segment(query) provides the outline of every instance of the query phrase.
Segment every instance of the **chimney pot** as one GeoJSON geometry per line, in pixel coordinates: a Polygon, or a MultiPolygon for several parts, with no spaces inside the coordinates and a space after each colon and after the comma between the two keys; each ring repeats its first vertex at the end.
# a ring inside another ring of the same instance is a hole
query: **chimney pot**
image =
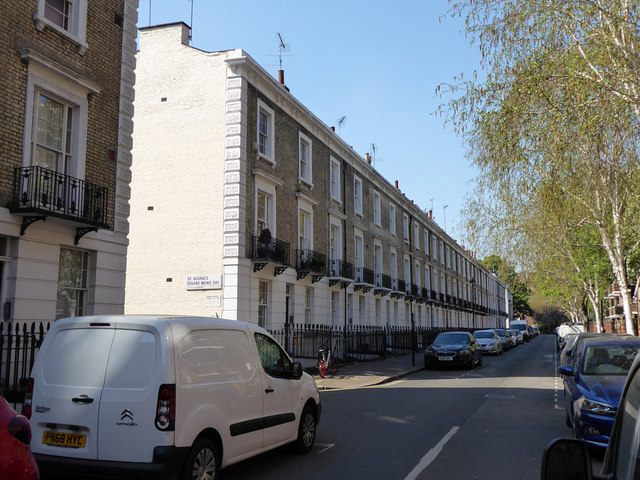
{"type": "Polygon", "coordinates": [[[395,180],[395,188],[398,189],[399,187],[399,185],[398,180],[395,180]]]}
{"type": "Polygon", "coordinates": [[[284,76],[284,70],[278,70],[278,76],[279,82],[281,85],[285,85],[284,76]]]}
{"type": "Polygon", "coordinates": [[[330,129],[331,127],[332,132],[335,132],[335,126],[331,126],[330,129]]]}
{"type": "Polygon", "coordinates": [[[369,153],[365,153],[365,159],[368,164],[371,164],[371,158],[369,153]]]}

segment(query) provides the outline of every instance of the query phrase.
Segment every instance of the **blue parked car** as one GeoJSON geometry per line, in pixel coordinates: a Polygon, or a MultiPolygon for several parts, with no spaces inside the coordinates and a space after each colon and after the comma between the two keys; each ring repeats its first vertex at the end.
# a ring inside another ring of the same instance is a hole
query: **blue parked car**
{"type": "Polygon", "coordinates": [[[610,437],[611,431],[623,388],[630,368],[640,349],[640,338],[628,336],[592,338],[586,340],[579,351],[575,352],[569,365],[559,367],[559,372],[564,378],[565,408],[567,425],[573,428],[576,437],[593,446],[606,448],[610,437]]]}

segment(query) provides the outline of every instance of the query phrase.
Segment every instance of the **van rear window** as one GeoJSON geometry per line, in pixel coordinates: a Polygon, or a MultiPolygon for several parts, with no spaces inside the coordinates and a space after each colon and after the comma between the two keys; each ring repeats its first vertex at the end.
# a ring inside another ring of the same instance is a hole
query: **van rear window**
{"type": "Polygon", "coordinates": [[[113,388],[142,389],[157,379],[156,371],[158,362],[155,336],[150,332],[135,330],[116,330],[115,336],[111,350],[105,383],[105,388],[113,388]]]}
{"type": "Polygon", "coordinates": [[[43,382],[50,385],[88,387],[102,387],[104,382],[105,368],[114,333],[113,329],[70,329],[68,330],[60,330],[55,336],[50,346],[46,352],[46,356],[42,362],[43,374],[43,382]]]}

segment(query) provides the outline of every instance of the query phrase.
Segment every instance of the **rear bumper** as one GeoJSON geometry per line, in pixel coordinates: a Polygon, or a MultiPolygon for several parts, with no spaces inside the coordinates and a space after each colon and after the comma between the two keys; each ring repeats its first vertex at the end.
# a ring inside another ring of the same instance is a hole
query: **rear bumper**
{"type": "Polygon", "coordinates": [[[163,446],[154,448],[153,460],[149,463],[90,460],[33,453],[41,473],[54,476],[65,475],[61,478],[99,478],[140,479],[148,478],[159,479],[174,479],[182,469],[189,450],[189,447],[169,447],[163,446]]]}

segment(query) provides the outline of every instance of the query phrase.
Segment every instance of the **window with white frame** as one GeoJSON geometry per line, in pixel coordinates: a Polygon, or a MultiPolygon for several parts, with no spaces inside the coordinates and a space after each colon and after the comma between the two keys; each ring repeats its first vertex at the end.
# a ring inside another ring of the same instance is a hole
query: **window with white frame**
{"type": "Polygon", "coordinates": [[[256,233],[259,234],[265,230],[269,230],[271,233],[272,226],[273,197],[269,193],[259,190],[258,189],[256,197],[256,226],[257,230],[256,233]]]}
{"type": "Polygon", "coordinates": [[[363,296],[359,296],[359,325],[366,325],[366,320],[365,301],[365,297],[363,296]]]}
{"type": "Polygon", "coordinates": [[[340,162],[333,157],[330,157],[330,191],[331,199],[341,203],[341,173],[340,162]]]}
{"type": "Polygon", "coordinates": [[[440,293],[439,282],[439,274],[437,269],[433,269],[432,274],[432,280],[433,278],[432,285],[432,289],[435,291],[436,295],[440,293]]]}
{"type": "Polygon", "coordinates": [[[275,119],[274,110],[270,108],[262,101],[258,98],[257,127],[257,137],[258,151],[260,156],[273,163],[275,162],[274,149],[274,139],[275,135],[274,128],[275,119]]]}
{"type": "Polygon", "coordinates": [[[414,282],[419,290],[421,289],[421,279],[422,279],[420,263],[416,261],[414,265],[414,282]]]}
{"type": "Polygon", "coordinates": [[[313,302],[313,289],[310,287],[305,287],[304,294],[304,300],[305,322],[307,324],[311,324],[313,319],[312,314],[313,314],[312,310],[313,302]]]}
{"type": "Polygon", "coordinates": [[[340,276],[340,262],[342,258],[342,227],[340,223],[332,219],[330,225],[330,253],[330,276],[340,276]]]}
{"type": "Polygon", "coordinates": [[[417,250],[421,249],[420,248],[419,233],[420,227],[418,223],[414,221],[414,248],[417,250]]]}
{"type": "MultiPolygon", "coordinates": [[[[430,268],[429,266],[425,266],[425,273],[424,277],[425,281],[424,288],[429,291],[431,288],[431,277],[430,268]]],[[[430,295],[430,292],[427,293],[430,295]]]]}
{"type": "Polygon", "coordinates": [[[381,243],[376,241],[374,245],[374,263],[375,285],[378,287],[382,287],[382,247],[381,243]]]}
{"type": "Polygon", "coordinates": [[[23,166],[38,166],[84,180],[85,172],[86,143],[88,118],[88,95],[100,93],[99,87],[87,79],[81,79],[71,75],[65,70],[36,55],[27,52],[21,57],[28,63],[25,129],[23,148],[23,166]]]}
{"type": "Polygon", "coordinates": [[[403,212],[403,235],[404,241],[408,243],[409,241],[409,218],[407,214],[403,212]]]}
{"type": "Polygon", "coordinates": [[[405,256],[403,260],[404,266],[405,291],[409,292],[410,288],[411,280],[411,269],[410,260],[408,256],[405,256]]]}
{"type": "Polygon", "coordinates": [[[267,328],[269,325],[269,300],[270,282],[265,280],[259,280],[258,297],[258,324],[260,327],[267,328]]]}
{"type": "Polygon", "coordinates": [[[34,117],[36,123],[32,133],[32,164],[63,174],[68,174],[72,161],[72,146],[74,131],[74,108],[67,103],[59,101],[52,96],[39,91],[35,100],[35,108],[34,117]]]}
{"type": "Polygon", "coordinates": [[[354,212],[362,217],[363,211],[363,187],[362,180],[358,177],[354,175],[354,212]]]}
{"type": "Polygon", "coordinates": [[[312,214],[312,210],[308,209],[303,206],[299,206],[298,217],[299,221],[298,230],[298,248],[302,250],[311,249],[313,248],[312,214]]]}
{"type": "Polygon", "coordinates": [[[310,138],[299,131],[299,180],[311,185],[312,185],[312,142],[310,138]]]}
{"type": "Polygon", "coordinates": [[[397,291],[398,281],[397,283],[398,277],[398,262],[397,253],[396,249],[392,247],[390,250],[390,272],[392,283],[392,289],[397,291]]]}
{"type": "Polygon", "coordinates": [[[437,261],[437,238],[436,236],[432,234],[431,236],[432,238],[432,251],[431,249],[432,259],[433,261],[437,261]]]}
{"type": "Polygon", "coordinates": [[[395,236],[396,234],[396,209],[394,204],[390,202],[389,207],[389,230],[391,234],[395,236]]]}
{"type": "Polygon", "coordinates": [[[37,0],[36,12],[34,18],[38,30],[41,31],[45,28],[55,31],[67,38],[80,47],[80,52],[83,53],[88,47],[86,41],[87,19],[87,8],[88,0],[37,0]]]}
{"type": "Polygon", "coordinates": [[[356,272],[356,281],[360,283],[363,282],[364,253],[364,238],[362,232],[356,230],[354,233],[354,259],[356,272]]]}
{"type": "Polygon", "coordinates": [[[429,255],[429,234],[428,230],[425,229],[423,232],[424,254],[429,255]]]}
{"type": "Polygon", "coordinates": [[[447,268],[451,268],[451,254],[450,247],[448,246],[446,246],[446,254],[445,252],[446,266],[447,268]]]}
{"type": "Polygon", "coordinates": [[[381,226],[381,198],[380,194],[377,190],[373,190],[373,210],[374,222],[376,226],[381,226]]]}
{"type": "Polygon", "coordinates": [[[441,240],[440,243],[440,261],[442,265],[445,265],[445,259],[446,261],[445,253],[444,244],[441,240]]]}
{"type": "Polygon", "coordinates": [[[87,305],[89,294],[89,266],[90,256],[88,252],[79,250],[62,247],[60,250],[59,263],[57,295],[56,308],[56,319],[67,317],[87,315],[87,305]]]}

